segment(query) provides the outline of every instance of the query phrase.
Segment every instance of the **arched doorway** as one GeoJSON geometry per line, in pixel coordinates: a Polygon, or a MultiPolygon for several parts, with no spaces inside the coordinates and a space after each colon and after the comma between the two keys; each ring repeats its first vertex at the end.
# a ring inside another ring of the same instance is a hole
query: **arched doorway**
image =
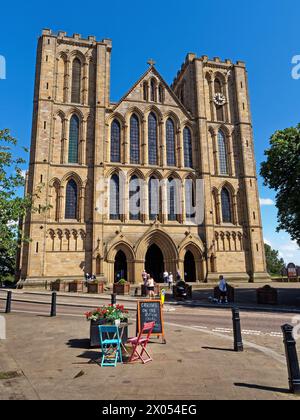
{"type": "Polygon", "coordinates": [[[115,259],[114,268],[114,281],[117,282],[122,279],[128,280],[127,279],[127,259],[125,253],[121,250],[119,250],[116,255],[115,259]]]}
{"type": "Polygon", "coordinates": [[[164,263],[164,258],[162,252],[158,246],[154,244],[149,247],[149,248],[146,254],[145,263],[145,268],[146,272],[150,274],[154,279],[157,283],[162,283],[163,281],[164,263]]]}
{"type": "Polygon", "coordinates": [[[196,282],[196,270],[195,259],[193,253],[189,250],[188,250],[185,255],[184,261],[184,265],[185,281],[190,282],[196,282]]]}

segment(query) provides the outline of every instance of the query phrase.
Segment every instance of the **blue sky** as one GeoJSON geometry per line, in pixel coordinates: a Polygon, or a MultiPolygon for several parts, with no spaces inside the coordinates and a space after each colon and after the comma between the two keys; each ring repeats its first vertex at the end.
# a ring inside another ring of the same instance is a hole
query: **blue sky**
{"type": "MultiPolygon", "coordinates": [[[[134,0],[109,2],[100,0],[87,3],[80,1],[58,2],[53,1],[46,3],[36,1],[18,2],[1,2],[1,31],[0,54],[6,58],[6,80],[0,80],[0,95],[1,101],[0,128],[9,127],[22,145],[29,146],[30,140],[36,43],[42,28],[50,28],[55,31],[63,30],[70,34],[79,33],[83,36],[96,35],[97,39],[111,38],[113,42],[111,100],[118,100],[147,68],[147,61],[151,56],[156,60],[158,69],[167,82],[171,83],[188,52],[194,52],[198,55],[245,60],[248,67],[257,164],[261,162],[271,134],[276,130],[295,125],[300,122],[299,108],[300,96],[300,80],[294,80],[291,76],[293,56],[300,55],[299,33],[300,3],[295,0],[265,0],[261,1],[233,0],[211,2],[200,0],[187,0],[183,2],[166,0],[143,2],[134,0]]],[[[262,210],[265,238],[288,262],[292,260],[300,265],[300,251],[285,232],[276,233],[276,208],[272,205],[263,205],[262,210]]],[[[259,179],[260,196],[264,199],[274,200],[274,193],[263,186],[259,179]]]]}

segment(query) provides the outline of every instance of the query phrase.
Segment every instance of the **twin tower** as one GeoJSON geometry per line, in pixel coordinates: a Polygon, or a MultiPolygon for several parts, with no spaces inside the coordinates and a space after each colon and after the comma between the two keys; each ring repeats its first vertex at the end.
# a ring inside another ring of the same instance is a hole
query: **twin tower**
{"type": "MultiPolygon", "coordinates": [[[[98,42],[93,35],[84,40],[78,33],[69,38],[65,32],[53,33],[46,28],[38,42],[30,162],[26,185],[27,192],[33,194],[40,190],[34,206],[39,210],[29,215],[23,223],[24,233],[33,239],[22,247],[19,258],[19,277],[28,284],[43,282],[59,278],[63,280],[81,279],[85,273],[93,273],[111,283],[123,278],[132,283],[141,283],[141,272],[145,269],[160,283],[164,271],[176,273],[177,269],[188,282],[215,281],[221,273],[230,281],[260,281],[269,279],[266,268],[256,171],[246,68],[244,63],[188,54],[171,87],[166,83],[151,60],[146,72],[116,104],[110,101],[110,70],[112,43],[108,38],[98,42]],[[42,210],[45,205],[49,206],[47,211],[42,210]]],[[[126,70],[123,66],[119,76],[126,70]]]]}

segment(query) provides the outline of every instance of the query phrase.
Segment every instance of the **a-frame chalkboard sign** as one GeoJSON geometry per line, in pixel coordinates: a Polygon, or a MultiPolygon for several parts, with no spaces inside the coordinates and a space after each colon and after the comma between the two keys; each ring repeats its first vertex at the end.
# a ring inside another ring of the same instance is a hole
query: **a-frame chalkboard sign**
{"type": "Polygon", "coordinates": [[[158,337],[162,337],[163,343],[166,344],[164,332],[164,324],[162,308],[161,301],[159,300],[144,300],[142,301],[138,301],[137,314],[137,335],[141,331],[143,326],[145,323],[155,321],[155,326],[152,335],[158,337]]]}

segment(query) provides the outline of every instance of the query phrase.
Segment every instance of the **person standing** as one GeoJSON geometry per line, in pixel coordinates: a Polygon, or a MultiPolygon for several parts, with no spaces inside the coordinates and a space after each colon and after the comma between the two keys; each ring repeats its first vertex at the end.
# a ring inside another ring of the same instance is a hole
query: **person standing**
{"type": "Polygon", "coordinates": [[[85,285],[86,287],[90,279],[90,277],[89,273],[86,273],[85,276],[85,285]]]}
{"type": "Polygon", "coordinates": [[[223,275],[222,274],[219,278],[220,282],[219,283],[219,288],[220,294],[219,303],[221,304],[222,302],[226,304],[228,303],[227,290],[228,292],[227,283],[223,275]]]}
{"type": "Polygon", "coordinates": [[[142,288],[142,296],[148,296],[148,291],[147,287],[148,275],[146,271],[147,270],[143,270],[142,275],[142,279],[143,283],[142,288]]]}
{"type": "Polygon", "coordinates": [[[142,280],[145,287],[147,284],[148,275],[146,271],[147,270],[143,270],[142,275],[142,280]]]}
{"type": "Polygon", "coordinates": [[[166,270],[163,274],[163,276],[164,284],[168,284],[168,280],[169,274],[166,270]]]}
{"type": "Polygon", "coordinates": [[[168,277],[168,286],[170,290],[173,284],[173,275],[171,272],[168,277]]]}
{"type": "Polygon", "coordinates": [[[155,298],[155,284],[154,280],[152,276],[148,275],[147,286],[147,295],[151,298],[149,299],[155,298]]]}

